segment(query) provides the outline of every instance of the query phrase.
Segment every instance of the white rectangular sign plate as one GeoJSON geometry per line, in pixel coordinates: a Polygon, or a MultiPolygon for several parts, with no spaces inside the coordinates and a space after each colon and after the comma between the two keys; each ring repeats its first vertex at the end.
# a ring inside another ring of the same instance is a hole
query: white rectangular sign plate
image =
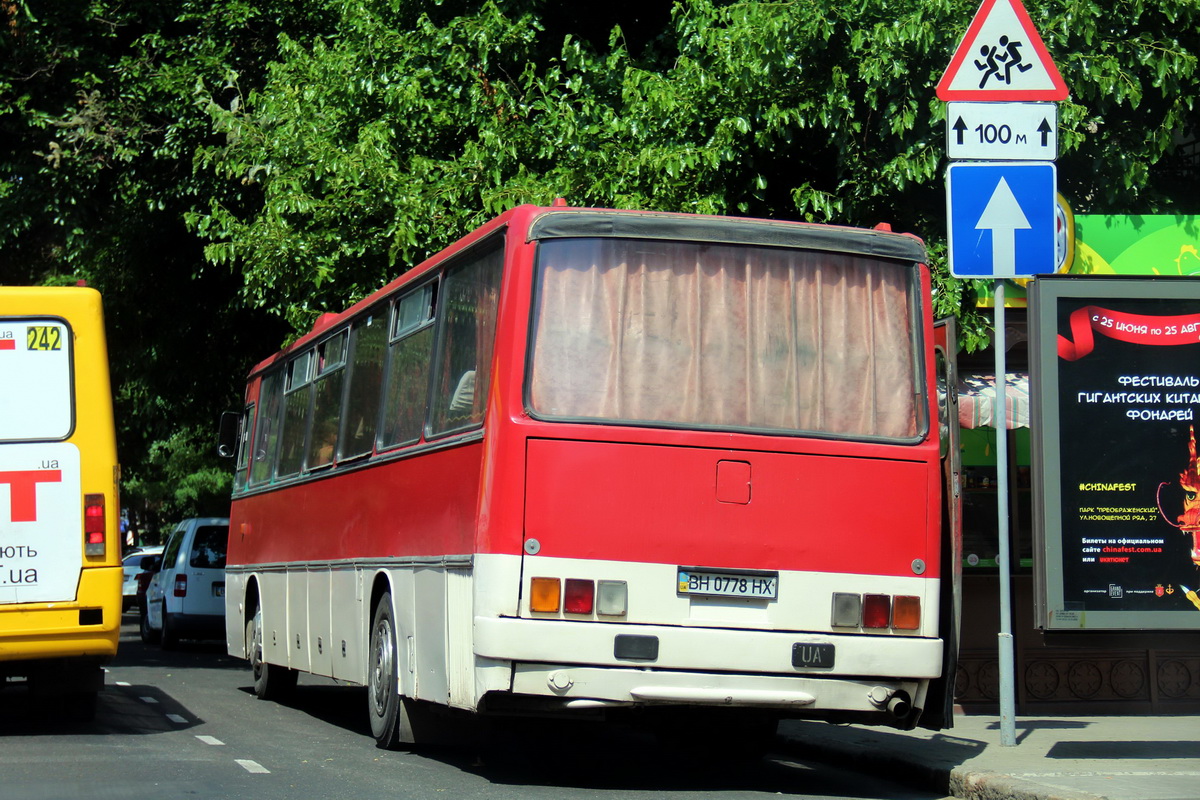
{"type": "Polygon", "coordinates": [[[1057,132],[1057,104],[1052,102],[949,102],[947,106],[947,156],[955,160],[1024,160],[1051,161],[1056,158],[1058,149],[1057,132]]]}

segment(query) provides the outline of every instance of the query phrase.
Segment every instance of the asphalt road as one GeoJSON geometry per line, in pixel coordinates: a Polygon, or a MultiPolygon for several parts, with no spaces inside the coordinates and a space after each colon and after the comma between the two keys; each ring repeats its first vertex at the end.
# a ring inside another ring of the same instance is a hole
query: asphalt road
{"type": "Polygon", "coordinates": [[[0,798],[7,800],[212,798],[294,799],[299,798],[422,798],[571,799],[619,797],[625,800],[676,798],[723,800],[777,796],[874,800],[933,800],[936,796],[848,770],[797,760],[780,751],[752,764],[689,757],[688,741],[697,731],[681,731],[678,746],[666,748],[640,730],[592,724],[554,725],[536,721],[503,726],[480,744],[406,752],[384,752],[375,747],[366,722],[364,689],[302,676],[296,695],[285,704],[259,701],[252,693],[246,663],[226,656],[220,642],[185,642],[171,653],[141,643],[136,634],[136,615],[126,615],[118,659],[110,666],[94,722],[80,723],[50,717],[16,685],[0,691],[0,798]]]}

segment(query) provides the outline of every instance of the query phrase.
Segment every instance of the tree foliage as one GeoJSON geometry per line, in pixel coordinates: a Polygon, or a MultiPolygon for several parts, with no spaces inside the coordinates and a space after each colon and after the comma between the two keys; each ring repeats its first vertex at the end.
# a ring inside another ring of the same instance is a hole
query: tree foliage
{"type": "MultiPolygon", "coordinates": [[[[198,461],[183,474],[166,474],[201,448],[218,409],[235,404],[244,368],[325,311],[340,309],[509,206],[564,197],[573,204],[744,215],[870,226],[882,221],[926,238],[933,256],[938,310],[959,315],[970,348],[985,342],[988,322],[973,314],[973,286],[945,275],[944,108],[932,91],[976,9],[975,0],[736,1],[700,0],[568,4],[542,0],[337,0],[319,5],[276,0],[0,0],[0,135],[0,283],[86,279],[105,293],[130,495],[165,512],[195,508],[226,491],[198,461]]],[[[1060,106],[1060,190],[1078,213],[1189,212],[1197,210],[1194,143],[1200,8],[1193,0],[1028,0],[1027,8],[1072,93],[1060,106]]]]}

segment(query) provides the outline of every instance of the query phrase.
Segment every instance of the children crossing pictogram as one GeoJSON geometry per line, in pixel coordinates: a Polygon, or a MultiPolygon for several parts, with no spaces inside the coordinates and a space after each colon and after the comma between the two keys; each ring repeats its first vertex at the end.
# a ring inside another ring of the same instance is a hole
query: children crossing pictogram
{"type": "Polygon", "coordinates": [[[960,100],[1023,101],[1065,99],[1068,95],[1066,86],[1020,0],[984,0],[957,49],[945,74],[937,85],[937,97],[943,101],[960,100]]]}

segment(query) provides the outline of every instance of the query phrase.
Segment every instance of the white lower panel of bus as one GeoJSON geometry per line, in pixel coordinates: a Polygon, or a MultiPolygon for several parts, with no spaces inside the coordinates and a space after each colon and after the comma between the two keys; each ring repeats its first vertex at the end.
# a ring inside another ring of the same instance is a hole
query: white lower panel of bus
{"type": "Polygon", "coordinates": [[[938,639],[862,636],[639,625],[593,624],[564,621],[475,618],[475,654],[489,658],[522,662],[570,663],[680,670],[786,674],[879,676],[884,679],[924,679],[938,677],[942,663],[942,642],[938,639]],[[830,667],[795,667],[794,662],[795,649],[820,645],[833,645],[830,667]],[[641,659],[636,653],[625,659],[617,654],[622,637],[632,637],[636,642],[653,640],[654,657],[641,659]]]}

